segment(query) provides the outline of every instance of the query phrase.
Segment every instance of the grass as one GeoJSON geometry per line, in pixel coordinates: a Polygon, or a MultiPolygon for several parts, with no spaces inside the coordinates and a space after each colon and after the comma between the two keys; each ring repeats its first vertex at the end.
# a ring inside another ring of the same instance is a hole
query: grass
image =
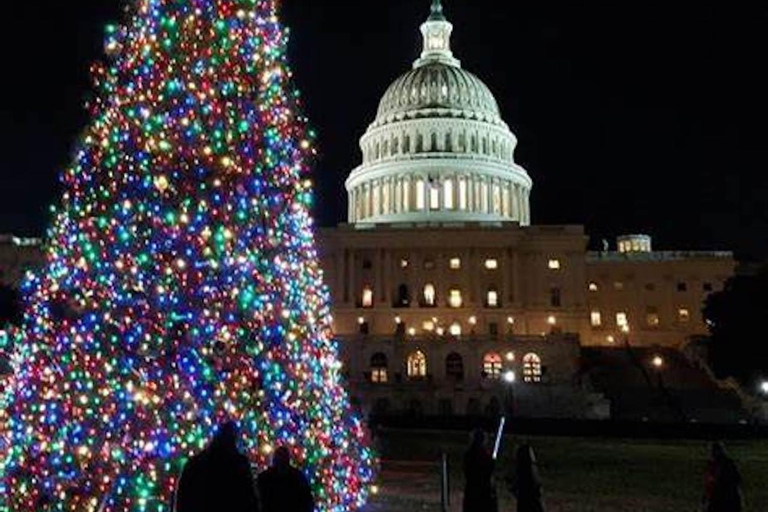
{"type": "MultiPolygon", "coordinates": [[[[512,510],[512,499],[506,489],[505,477],[511,473],[512,459],[516,445],[528,441],[536,449],[549,512],[691,512],[700,510],[704,476],[708,455],[708,445],[700,441],[665,441],[617,439],[528,437],[506,439],[498,466],[497,486],[502,504],[501,511],[512,510]]],[[[454,503],[460,502],[463,483],[461,460],[469,437],[465,434],[427,432],[386,431],[379,439],[380,454],[385,461],[424,461],[421,494],[426,505],[418,507],[428,509],[440,500],[436,464],[442,452],[448,453],[451,461],[454,503]]],[[[747,512],[768,512],[768,440],[757,441],[735,441],[728,444],[729,451],[743,472],[747,512]]],[[[399,475],[399,469],[388,471],[386,462],[382,479],[387,493],[402,500],[405,493],[398,487],[406,487],[419,478],[413,473],[399,475]]],[[[392,512],[407,510],[400,506],[392,512]]]]}

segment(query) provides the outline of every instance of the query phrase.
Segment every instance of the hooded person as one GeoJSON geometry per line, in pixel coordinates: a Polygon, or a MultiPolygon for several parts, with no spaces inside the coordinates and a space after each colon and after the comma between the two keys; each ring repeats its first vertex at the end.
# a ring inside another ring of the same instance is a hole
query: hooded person
{"type": "Polygon", "coordinates": [[[211,443],[199,454],[190,459],[182,472],[176,495],[176,512],[258,512],[258,504],[256,496],[253,476],[248,459],[238,451],[237,442],[239,432],[236,423],[228,423],[221,426],[211,443]]]}
{"type": "Polygon", "coordinates": [[[261,502],[262,512],[313,512],[315,506],[309,481],[302,471],[292,466],[289,449],[281,445],[274,453],[272,466],[258,476],[258,489],[261,502]]]}
{"type": "Polygon", "coordinates": [[[463,512],[496,512],[498,508],[495,492],[493,485],[494,461],[486,446],[485,433],[481,430],[476,430],[472,433],[470,446],[464,457],[464,464],[465,486],[463,506],[463,512]]]}

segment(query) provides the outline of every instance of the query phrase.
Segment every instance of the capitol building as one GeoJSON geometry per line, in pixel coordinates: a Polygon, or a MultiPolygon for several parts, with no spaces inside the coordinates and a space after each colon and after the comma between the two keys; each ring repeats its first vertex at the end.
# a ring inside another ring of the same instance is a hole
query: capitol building
{"type": "Polygon", "coordinates": [[[530,200],[534,179],[515,159],[517,139],[503,119],[493,94],[479,77],[464,69],[451,48],[452,27],[439,0],[434,0],[428,20],[422,24],[423,50],[419,59],[385,91],[375,117],[360,141],[362,164],[351,172],[345,184],[349,202],[347,223],[320,231],[318,239],[326,277],[334,301],[335,329],[341,341],[346,373],[360,408],[373,413],[440,414],[481,414],[502,409],[513,385],[517,412],[532,416],[607,417],[611,406],[583,378],[582,352],[588,347],[657,347],[681,351],[691,340],[708,333],[700,310],[707,295],[721,289],[735,269],[732,253],[655,251],[648,235],[619,236],[615,251],[589,252],[583,225],[537,226],[531,216],[530,200]]]}
{"type": "MultiPolygon", "coordinates": [[[[682,353],[708,331],[700,310],[707,295],[721,290],[736,268],[732,253],[655,251],[648,235],[619,236],[615,245],[600,252],[588,252],[588,237],[582,225],[537,225],[531,215],[531,192],[536,178],[514,160],[518,140],[503,118],[494,95],[479,77],[464,69],[451,46],[452,27],[439,0],[434,0],[429,17],[421,26],[424,47],[419,59],[385,91],[372,123],[360,140],[361,162],[345,181],[349,205],[346,223],[317,232],[321,261],[333,302],[334,326],[353,400],[365,414],[482,415],[513,408],[515,414],[532,417],[615,418],[623,391],[612,396],[593,376],[616,367],[616,353],[634,349],[633,364],[645,373],[682,353]]],[[[0,237],[0,281],[13,285],[39,254],[38,242],[0,237]]]]}

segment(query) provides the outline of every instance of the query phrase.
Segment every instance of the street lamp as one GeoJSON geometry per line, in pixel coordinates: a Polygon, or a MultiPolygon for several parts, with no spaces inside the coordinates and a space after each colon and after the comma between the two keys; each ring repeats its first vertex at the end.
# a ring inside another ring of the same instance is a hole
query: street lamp
{"type": "Polygon", "coordinates": [[[657,355],[653,358],[652,362],[653,366],[657,369],[661,369],[662,368],[664,364],[664,360],[661,356],[657,355]]]}
{"type": "Polygon", "coordinates": [[[512,370],[507,370],[503,375],[503,381],[509,384],[514,384],[516,380],[516,375],[514,371],[512,370]]]}
{"type": "Polygon", "coordinates": [[[762,394],[768,396],[768,380],[763,380],[760,385],[760,389],[762,394]]]}

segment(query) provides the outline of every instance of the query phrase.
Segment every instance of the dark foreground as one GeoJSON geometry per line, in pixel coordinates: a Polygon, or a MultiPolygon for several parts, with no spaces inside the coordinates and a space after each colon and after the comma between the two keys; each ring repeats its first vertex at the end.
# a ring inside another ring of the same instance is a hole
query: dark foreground
{"type": "MultiPolygon", "coordinates": [[[[548,512],[679,512],[700,510],[708,448],[704,441],[654,440],[518,436],[506,440],[497,474],[497,484],[502,512],[514,511],[514,501],[505,487],[504,478],[511,468],[511,458],[516,444],[522,441],[530,442],[537,451],[548,512]]],[[[381,492],[372,501],[366,512],[440,511],[439,460],[441,452],[447,451],[451,463],[452,497],[452,511],[461,511],[462,484],[461,460],[468,438],[467,434],[420,431],[383,430],[377,442],[383,461],[380,480],[381,492]]],[[[746,512],[768,512],[768,440],[741,440],[726,443],[730,452],[739,465],[745,481],[746,512]]]]}

